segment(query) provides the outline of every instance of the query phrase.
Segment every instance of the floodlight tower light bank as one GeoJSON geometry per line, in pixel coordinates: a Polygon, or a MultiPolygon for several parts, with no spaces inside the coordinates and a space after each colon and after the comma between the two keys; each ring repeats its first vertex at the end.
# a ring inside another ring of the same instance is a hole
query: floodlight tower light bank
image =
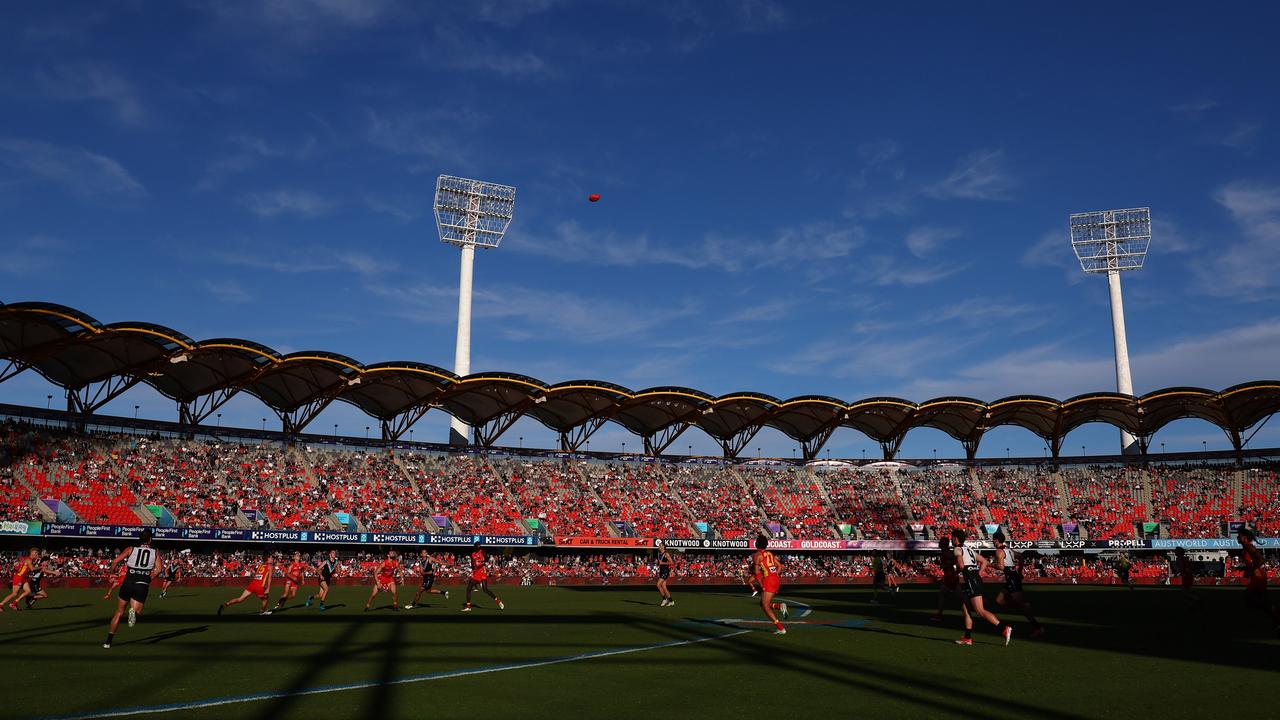
{"type": "MultiPolygon", "coordinates": [[[[441,242],[459,246],[461,254],[458,318],[454,372],[461,377],[470,374],[471,339],[471,317],[474,257],[476,248],[498,248],[513,217],[516,187],[445,175],[437,178],[434,209],[441,242]]],[[[470,428],[458,418],[451,420],[450,444],[470,444],[470,428]]]]}
{"type": "MultiPolygon", "coordinates": [[[[1105,273],[1108,277],[1115,358],[1117,392],[1133,395],[1120,277],[1120,272],[1142,269],[1151,239],[1151,217],[1149,208],[1126,209],[1072,214],[1069,221],[1073,249],[1085,273],[1105,273]]],[[[1121,430],[1122,454],[1133,454],[1141,451],[1136,440],[1128,431],[1121,430]]]]}

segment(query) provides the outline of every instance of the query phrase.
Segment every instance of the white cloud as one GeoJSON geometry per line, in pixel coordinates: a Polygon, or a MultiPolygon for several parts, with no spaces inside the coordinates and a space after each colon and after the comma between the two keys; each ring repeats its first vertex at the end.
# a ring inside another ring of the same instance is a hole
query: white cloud
{"type": "Polygon", "coordinates": [[[197,190],[206,191],[218,189],[230,177],[253,168],[262,159],[289,159],[297,161],[307,160],[314,151],[317,143],[314,135],[306,134],[297,144],[272,142],[258,137],[243,135],[232,136],[226,143],[233,149],[230,153],[214,161],[209,165],[197,186],[197,190]]]}
{"type": "Polygon", "coordinates": [[[1062,271],[1069,285],[1083,281],[1084,274],[1073,252],[1068,229],[1064,228],[1047,231],[1040,239],[1025,250],[1020,259],[1022,265],[1032,268],[1054,268],[1062,271]]]}
{"type": "Polygon", "coordinates": [[[514,79],[543,78],[555,75],[554,69],[545,58],[529,50],[514,48],[490,37],[472,32],[465,32],[449,23],[437,24],[434,40],[422,50],[422,60],[434,66],[469,72],[478,71],[514,79]]]}
{"type": "Polygon", "coordinates": [[[1236,181],[1220,189],[1214,198],[1228,211],[1243,234],[1243,238],[1233,243],[1221,243],[1215,254],[1195,266],[1198,274],[1198,288],[1211,295],[1249,299],[1274,298],[1280,288],[1275,278],[1280,277],[1280,186],[1236,181]]]}
{"type": "Polygon", "coordinates": [[[36,73],[37,84],[47,98],[64,101],[91,101],[105,103],[119,122],[128,125],[144,125],[148,117],[134,87],[121,73],[106,64],[93,62],[64,63],[41,69],[36,73]]]}
{"type": "Polygon", "coordinates": [[[252,301],[254,297],[235,279],[219,280],[204,280],[203,287],[220,302],[228,304],[240,304],[252,301]]]}
{"type": "MultiPolygon", "coordinates": [[[[1042,394],[1063,399],[1083,393],[1113,389],[1115,385],[1114,364],[1111,355],[1083,355],[1063,341],[1015,351],[960,368],[940,377],[924,377],[906,384],[903,393],[916,400],[942,395],[962,394],[990,400],[1018,393],[1042,394]]],[[[1221,389],[1242,382],[1272,378],[1275,374],[1275,358],[1280,355],[1280,317],[1256,323],[1172,341],[1155,349],[1134,353],[1130,358],[1138,394],[1165,387],[1184,385],[1221,389]]]]}
{"type": "Polygon", "coordinates": [[[1010,298],[971,297],[930,310],[923,314],[921,320],[927,323],[947,323],[955,321],[967,324],[987,325],[994,321],[1010,321],[1027,316],[1039,310],[1038,306],[1016,302],[1010,298]]]}
{"type": "Polygon", "coordinates": [[[708,234],[699,241],[681,245],[675,242],[655,243],[645,234],[624,236],[612,231],[591,232],[572,220],[555,225],[553,237],[541,239],[525,237],[510,245],[513,249],[555,258],[563,261],[612,266],[668,265],[692,269],[710,268],[734,273],[766,267],[833,261],[849,257],[863,242],[862,228],[853,225],[818,222],[782,230],[771,240],[740,239],[708,234]]]}
{"type": "Polygon", "coordinates": [[[908,232],[905,242],[910,253],[920,259],[924,259],[932,255],[946,242],[961,236],[960,231],[954,228],[928,227],[921,227],[908,232]]]}
{"type": "Polygon", "coordinates": [[[90,198],[114,197],[119,198],[141,198],[147,195],[146,189],[116,160],[84,149],[60,146],[41,141],[10,138],[0,138],[0,166],[7,167],[23,176],[23,179],[32,179],[59,184],[75,195],[90,198]]]}
{"type": "Polygon", "coordinates": [[[19,275],[40,271],[53,266],[60,260],[59,256],[66,251],[65,243],[55,238],[41,235],[37,235],[13,240],[6,243],[4,252],[0,254],[0,274],[19,275]]]}
{"type": "Polygon", "coordinates": [[[940,199],[1007,200],[1015,182],[1005,166],[1004,150],[1000,149],[982,149],[972,153],[961,160],[950,175],[926,189],[927,194],[940,199]]]}
{"type": "Polygon", "coordinates": [[[1250,122],[1238,122],[1230,129],[1224,132],[1215,138],[1216,144],[1235,149],[1239,149],[1253,145],[1262,127],[1262,123],[1250,122]]]}
{"type": "Polygon", "coordinates": [[[897,285],[909,287],[927,285],[940,281],[970,267],[967,263],[928,263],[914,259],[901,259],[886,255],[873,255],[862,259],[852,270],[852,274],[863,284],[883,287],[897,285]]]}
{"type": "Polygon", "coordinates": [[[789,316],[799,303],[796,299],[786,298],[776,298],[765,302],[750,306],[729,314],[719,319],[719,323],[727,324],[736,323],[755,323],[774,322],[789,316]]]}
{"type": "Polygon", "coordinates": [[[1212,109],[1218,107],[1219,103],[1212,99],[1204,97],[1178,103],[1168,106],[1171,112],[1193,116],[1198,115],[1212,109]]]}
{"type": "Polygon", "coordinates": [[[273,191],[248,194],[244,199],[244,203],[250,211],[262,218],[272,218],[285,215],[290,215],[306,218],[317,218],[333,209],[334,204],[309,191],[293,189],[280,189],[273,191]]]}
{"type": "MultiPolygon", "coordinates": [[[[693,315],[698,311],[690,302],[669,307],[639,306],[632,303],[562,291],[552,291],[513,285],[500,285],[476,290],[473,299],[473,317],[478,321],[489,321],[497,325],[497,331],[514,340],[547,339],[580,344],[622,339],[635,340],[663,326],[672,320],[693,315]]],[[[398,287],[387,283],[371,283],[365,286],[370,293],[387,301],[387,314],[416,322],[435,324],[450,324],[454,321],[458,289],[425,284],[398,287]]]]}
{"type": "Polygon", "coordinates": [[[521,23],[530,17],[547,12],[556,6],[564,4],[564,0],[473,0],[467,4],[469,10],[476,19],[506,27],[512,27],[521,23]]]}

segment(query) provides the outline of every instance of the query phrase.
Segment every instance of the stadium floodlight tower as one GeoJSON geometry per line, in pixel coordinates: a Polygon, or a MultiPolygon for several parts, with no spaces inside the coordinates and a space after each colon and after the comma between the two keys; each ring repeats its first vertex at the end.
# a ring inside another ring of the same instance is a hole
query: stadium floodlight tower
{"type": "MultiPolygon", "coordinates": [[[[454,372],[461,377],[470,374],[471,318],[474,256],[476,248],[498,248],[513,217],[516,191],[515,187],[445,175],[437,178],[434,208],[441,241],[461,248],[461,262],[457,333],[454,372]]],[[[470,427],[454,417],[451,423],[450,442],[454,444],[470,444],[470,427]]]]}
{"type": "MultiPolygon", "coordinates": [[[[1108,277],[1114,346],[1117,390],[1122,393],[1132,395],[1133,390],[1126,333],[1120,277],[1120,272],[1142,269],[1151,239],[1151,215],[1148,207],[1071,214],[1070,219],[1070,230],[1073,249],[1085,273],[1105,273],[1108,277]]],[[[1140,451],[1134,437],[1123,429],[1121,434],[1122,454],[1132,454],[1140,451]]]]}

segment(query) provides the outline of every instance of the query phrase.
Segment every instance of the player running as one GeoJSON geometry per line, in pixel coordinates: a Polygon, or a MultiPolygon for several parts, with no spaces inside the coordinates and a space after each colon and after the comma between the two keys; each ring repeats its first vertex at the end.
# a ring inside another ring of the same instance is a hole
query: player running
{"type": "Polygon", "coordinates": [[[303,582],[306,572],[307,565],[303,560],[301,551],[294,551],[291,562],[287,567],[285,573],[284,588],[274,610],[280,610],[284,608],[286,602],[294,598],[303,582]]]}
{"type": "Polygon", "coordinates": [[[892,599],[892,593],[897,592],[897,584],[892,575],[887,572],[886,565],[886,558],[881,554],[875,554],[872,559],[873,581],[873,596],[871,603],[878,604],[878,593],[882,589],[889,593],[892,599]]]}
{"type": "Polygon", "coordinates": [[[11,583],[11,592],[0,603],[0,611],[3,611],[3,606],[7,604],[11,610],[19,610],[18,602],[26,597],[28,593],[27,582],[29,575],[39,564],[39,549],[32,547],[27,556],[19,560],[14,572],[11,583]]]}
{"type": "MultiPolygon", "coordinates": [[[[109,600],[115,588],[122,586],[125,581],[127,574],[127,567],[122,566],[117,574],[112,580],[107,592],[103,595],[103,600],[109,600]]],[[[109,570],[107,574],[111,574],[109,570]]]]}
{"type": "Polygon", "coordinates": [[[1246,591],[1246,605],[1266,613],[1273,622],[1276,632],[1280,635],[1280,609],[1272,606],[1267,594],[1267,573],[1264,556],[1257,545],[1255,532],[1248,528],[1241,528],[1237,534],[1237,539],[1243,550],[1241,570],[1247,582],[1246,591]]]}
{"type": "Polygon", "coordinates": [[[220,604],[217,610],[217,615],[221,616],[226,608],[244,601],[252,595],[257,597],[260,602],[260,615],[271,615],[272,611],[268,609],[269,595],[273,577],[275,565],[273,556],[269,552],[259,558],[259,563],[248,586],[242,592],[239,596],[220,604]]]}
{"type": "Polygon", "coordinates": [[[780,572],[782,565],[768,548],[768,539],[762,534],[755,539],[755,551],[752,557],[754,574],[759,580],[762,589],[760,603],[763,611],[776,628],[774,634],[784,635],[788,632],[775,613],[776,609],[784,619],[788,617],[788,608],[785,602],[774,602],[773,599],[780,590],[780,572]]]}
{"type": "Polygon", "coordinates": [[[379,592],[389,592],[392,597],[391,610],[399,611],[397,596],[397,579],[403,585],[403,567],[398,558],[397,553],[393,550],[389,550],[386,557],[379,565],[374,577],[374,585],[370,595],[364,607],[364,611],[368,612],[371,608],[371,604],[379,592]]]}
{"type": "Polygon", "coordinates": [[[1004,588],[997,594],[996,603],[1003,606],[1008,602],[1019,608],[1032,625],[1031,638],[1037,638],[1043,636],[1043,628],[1033,614],[1030,603],[1025,597],[1023,590],[1022,560],[1014,550],[1007,545],[1006,536],[999,529],[992,537],[996,550],[996,557],[1005,579],[1004,588]]]}
{"type": "Polygon", "coordinates": [[[744,583],[751,592],[751,597],[754,598],[759,595],[761,588],[760,583],[754,571],[754,555],[749,559],[742,571],[743,579],[744,583]]]}
{"type": "Polygon", "coordinates": [[[964,626],[964,637],[954,642],[961,645],[972,646],[973,614],[976,614],[999,629],[1006,645],[1011,641],[1012,627],[1002,623],[997,616],[985,609],[982,591],[981,571],[988,566],[987,559],[965,544],[966,534],[962,529],[956,528],[951,531],[951,543],[956,563],[961,571],[961,588],[965,602],[963,606],[964,626]]]}
{"type": "Polygon", "coordinates": [[[330,550],[324,560],[318,565],[319,581],[319,593],[308,597],[305,606],[310,607],[314,599],[319,598],[319,607],[321,612],[327,610],[325,602],[334,577],[338,569],[337,550],[330,550]]]}
{"type": "Polygon", "coordinates": [[[1194,610],[1199,608],[1199,598],[1194,594],[1195,576],[1194,565],[1187,556],[1185,548],[1180,546],[1175,549],[1175,567],[1179,577],[1179,584],[1188,607],[1194,610]]]}
{"type": "Polygon", "coordinates": [[[466,603],[461,612],[472,612],[472,606],[471,600],[473,590],[478,587],[495,601],[499,610],[503,610],[505,607],[501,600],[490,589],[488,583],[488,572],[486,566],[486,556],[478,541],[473,544],[474,549],[470,556],[471,570],[466,591],[466,603]]]}
{"type": "Polygon", "coordinates": [[[449,595],[448,591],[433,588],[436,577],[436,562],[426,549],[421,549],[420,554],[419,565],[422,573],[420,586],[410,604],[405,605],[406,610],[417,607],[422,594],[440,594],[447,600],[449,595]]]}
{"type": "Polygon", "coordinates": [[[47,557],[40,560],[39,564],[29,573],[26,585],[27,595],[25,599],[25,609],[31,609],[35,602],[48,597],[47,591],[42,588],[42,581],[46,575],[56,575],[61,574],[50,565],[50,561],[47,557]]]}
{"type": "Polygon", "coordinates": [[[669,607],[675,604],[669,589],[668,584],[674,561],[669,550],[662,541],[658,539],[657,546],[660,554],[658,562],[658,577],[656,585],[661,597],[660,607],[669,607]]]}
{"type": "Polygon", "coordinates": [[[956,564],[956,559],[950,545],[949,537],[942,537],[938,539],[939,551],[939,564],[942,574],[937,610],[930,620],[934,622],[942,622],[943,614],[948,601],[961,600],[959,590],[959,574],[956,564]]]}
{"type": "Polygon", "coordinates": [[[1125,585],[1132,591],[1135,587],[1131,576],[1132,564],[1130,559],[1127,554],[1121,554],[1118,563],[1118,575],[1121,583],[1125,585]]]}
{"type": "Polygon", "coordinates": [[[177,561],[167,565],[162,575],[163,581],[162,581],[160,597],[165,598],[169,589],[181,576],[181,569],[177,561]]]}
{"type": "Polygon", "coordinates": [[[120,587],[118,603],[109,625],[109,629],[106,640],[102,646],[110,650],[122,616],[127,611],[127,625],[133,627],[145,604],[151,583],[164,567],[159,552],[151,547],[152,533],[151,529],[143,529],[139,539],[139,545],[122,551],[113,561],[110,570],[114,571],[115,567],[122,563],[126,571],[125,581],[120,587]]]}

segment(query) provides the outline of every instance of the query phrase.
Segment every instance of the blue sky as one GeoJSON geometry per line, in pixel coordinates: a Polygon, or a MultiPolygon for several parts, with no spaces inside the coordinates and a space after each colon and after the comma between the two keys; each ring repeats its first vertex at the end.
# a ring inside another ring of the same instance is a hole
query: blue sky
{"type": "MultiPolygon", "coordinates": [[[[429,205],[438,173],[478,177],[519,186],[516,216],[503,247],[477,256],[473,370],[514,370],[551,382],[587,377],[639,388],[658,385],[842,397],[968,395],[988,400],[1024,391],[1061,397],[1114,387],[1105,280],[1082,275],[1068,247],[1069,212],[1151,205],[1157,223],[1147,268],[1124,277],[1136,391],[1181,384],[1214,387],[1279,376],[1280,191],[1274,6],[1170,4],[832,4],[736,0],[665,3],[516,0],[457,3],[333,0],[195,2],[12,4],[0,10],[0,301],[46,300],[75,306],[105,322],[147,319],[195,337],[245,336],[284,351],[327,348],[368,363],[405,358],[452,366],[458,252],[439,243],[429,205]]],[[[1198,421],[1178,421],[1155,437],[1172,449],[1225,446],[1221,432],[1198,421]]],[[[140,387],[105,410],[174,419],[172,403],[140,387]]],[[[990,432],[981,454],[1040,454],[1042,443],[1023,430],[990,432]]],[[[51,387],[30,372],[0,386],[0,400],[42,404],[51,387]]],[[[930,429],[908,435],[904,456],[960,455],[959,445],[930,429]]],[[[369,421],[350,405],[335,403],[314,426],[360,435],[369,421]]],[[[228,405],[223,422],[258,426],[264,408],[247,396],[228,405]]],[[[842,429],[830,443],[835,456],[876,452],[865,436],[842,429]]],[[[1086,426],[1065,443],[1114,450],[1115,430],[1086,426]]],[[[639,446],[625,431],[609,425],[593,439],[593,450],[639,446]]],[[[528,445],[551,445],[553,434],[529,420],[510,432],[528,445]]],[[[416,439],[444,438],[446,419],[433,413],[418,424],[416,439]]],[[[785,456],[795,444],[769,430],[752,445],[785,456]]],[[[712,453],[712,441],[693,430],[676,444],[712,453]]],[[[1268,427],[1254,443],[1280,443],[1268,427]]]]}

